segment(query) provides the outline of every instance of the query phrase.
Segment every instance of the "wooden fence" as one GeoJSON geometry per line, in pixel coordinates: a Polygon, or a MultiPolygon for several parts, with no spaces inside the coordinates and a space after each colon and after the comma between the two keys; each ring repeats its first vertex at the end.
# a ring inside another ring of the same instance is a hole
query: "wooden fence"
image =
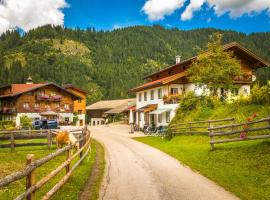
{"type": "MultiPolygon", "coordinates": [[[[52,145],[56,143],[52,140],[55,138],[55,133],[60,130],[58,129],[52,129],[50,130],[26,130],[6,131],[0,131],[0,141],[10,141],[10,143],[4,144],[0,144],[0,148],[11,148],[12,152],[16,147],[31,146],[38,146],[47,145],[48,149],[50,149],[52,145]],[[32,140],[39,139],[43,139],[41,138],[46,139],[47,137],[47,142],[32,142],[16,143],[16,140],[26,140],[30,139],[32,140]]],[[[84,130],[82,129],[75,129],[73,130],[69,130],[69,132],[76,134],[80,133],[84,130]]]]}
{"type": "Polygon", "coordinates": [[[210,141],[211,148],[214,149],[214,145],[217,144],[221,143],[234,142],[248,140],[253,140],[270,138],[270,133],[264,134],[260,134],[254,135],[255,134],[254,132],[260,131],[269,131],[270,129],[270,117],[268,118],[264,118],[259,120],[242,123],[226,125],[208,128],[209,131],[210,141]],[[243,134],[241,138],[241,135],[236,138],[227,138],[223,139],[215,140],[215,137],[220,136],[234,136],[239,134],[243,134]],[[253,131],[253,135],[247,136],[249,135],[247,134],[252,133],[253,131]],[[264,126],[263,123],[268,123],[264,126]],[[255,126],[257,127],[252,127],[255,126]]]}
{"type": "MultiPolygon", "coordinates": [[[[79,142],[80,146],[79,150],[72,155],[72,148],[77,144],[71,145],[65,146],[65,147],[56,151],[49,155],[38,160],[34,160],[35,156],[32,154],[28,154],[26,160],[27,164],[25,168],[19,171],[13,173],[1,179],[0,180],[0,188],[8,185],[23,178],[26,178],[26,191],[21,194],[14,199],[19,200],[25,199],[30,200],[34,200],[36,191],[38,190],[45,184],[53,178],[60,172],[65,168],[66,172],[63,178],[40,199],[46,200],[51,198],[67,181],[73,172],[79,165],[88,154],[91,148],[90,143],[90,131],[85,128],[80,132],[81,138],[76,142],[79,142]],[[35,179],[35,170],[46,163],[60,155],[64,154],[66,152],[66,160],[62,163],[55,169],[48,174],[40,180],[36,182],[35,179]],[[78,157],[79,155],[80,159],[71,167],[71,161],[78,157]]],[[[71,132],[78,133],[78,130],[71,130],[71,132]]]]}
{"type": "Polygon", "coordinates": [[[171,130],[173,136],[179,134],[208,134],[209,132],[208,128],[209,128],[215,124],[218,123],[222,123],[226,122],[233,123],[235,122],[235,118],[228,118],[224,119],[210,120],[200,121],[196,121],[192,122],[182,123],[171,125],[169,129],[171,130]]]}

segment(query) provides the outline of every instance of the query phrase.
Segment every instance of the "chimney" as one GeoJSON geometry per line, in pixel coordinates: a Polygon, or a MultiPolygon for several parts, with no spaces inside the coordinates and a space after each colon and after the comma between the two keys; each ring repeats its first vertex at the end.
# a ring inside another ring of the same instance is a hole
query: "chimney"
{"type": "Polygon", "coordinates": [[[30,75],[27,79],[26,85],[27,84],[33,84],[33,82],[31,77],[30,75]]]}
{"type": "Polygon", "coordinates": [[[177,55],[176,58],[176,64],[180,63],[181,61],[181,56],[177,55]]]}

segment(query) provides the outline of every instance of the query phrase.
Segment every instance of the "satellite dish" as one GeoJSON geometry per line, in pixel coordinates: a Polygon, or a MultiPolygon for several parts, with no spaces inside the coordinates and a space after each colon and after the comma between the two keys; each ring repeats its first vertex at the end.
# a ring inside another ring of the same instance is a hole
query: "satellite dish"
{"type": "Polygon", "coordinates": [[[252,75],[252,82],[256,81],[256,76],[254,75],[252,75]]]}

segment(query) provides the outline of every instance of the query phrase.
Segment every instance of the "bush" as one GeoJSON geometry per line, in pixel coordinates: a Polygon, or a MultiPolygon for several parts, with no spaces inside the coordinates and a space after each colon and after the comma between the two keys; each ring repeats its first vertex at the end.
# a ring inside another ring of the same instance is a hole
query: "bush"
{"type": "Polygon", "coordinates": [[[269,106],[270,102],[270,81],[268,81],[267,85],[261,87],[260,88],[258,84],[256,84],[254,85],[251,91],[251,95],[250,97],[251,103],[262,105],[263,104],[268,104],[269,106]]]}
{"type": "Polygon", "coordinates": [[[74,115],[72,125],[75,126],[76,126],[77,123],[79,119],[77,115],[75,113],[74,115]]]}
{"type": "Polygon", "coordinates": [[[32,122],[31,118],[27,117],[29,116],[24,115],[20,117],[20,123],[23,128],[28,128],[32,126],[32,122]]]}
{"type": "Polygon", "coordinates": [[[187,94],[183,96],[183,97],[180,101],[180,106],[179,108],[180,110],[185,112],[186,111],[190,111],[196,109],[197,106],[200,100],[199,97],[198,97],[192,92],[188,92],[187,94]]]}
{"type": "Polygon", "coordinates": [[[0,121],[0,130],[11,130],[15,129],[15,127],[16,125],[14,121],[6,120],[2,121],[0,121]]]}

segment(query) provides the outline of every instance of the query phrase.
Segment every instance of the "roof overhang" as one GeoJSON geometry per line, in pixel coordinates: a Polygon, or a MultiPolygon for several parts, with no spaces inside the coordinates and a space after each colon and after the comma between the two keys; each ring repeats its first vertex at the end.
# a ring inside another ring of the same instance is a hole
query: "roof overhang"
{"type": "Polygon", "coordinates": [[[47,86],[52,85],[64,91],[69,94],[75,99],[82,99],[81,97],[75,94],[60,86],[56,84],[51,82],[52,83],[45,83],[39,86],[33,87],[25,91],[21,92],[13,93],[14,94],[4,95],[0,96],[0,99],[14,97],[18,96],[25,93],[30,92],[43,87],[47,86]]]}
{"type": "MultiPolygon", "coordinates": [[[[269,62],[268,62],[254,53],[250,50],[244,47],[238,43],[236,42],[231,42],[231,43],[224,45],[223,48],[226,51],[235,50],[239,51],[243,53],[247,56],[254,61],[255,64],[253,66],[255,69],[263,67],[268,67],[270,66],[269,62]]],[[[152,78],[151,77],[161,73],[165,71],[170,70],[176,67],[188,65],[190,65],[192,62],[193,61],[197,59],[197,56],[194,56],[194,57],[187,59],[179,63],[165,68],[159,71],[146,76],[142,79],[152,78]]]]}
{"type": "Polygon", "coordinates": [[[149,89],[160,86],[168,84],[174,81],[183,77],[187,76],[187,72],[186,71],[184,72],[178,73],[168,77],[157,80],[150,82],[144,84],[135,88],[130,90],[130,92],[138,92],[144,90],[149,89]]]}

